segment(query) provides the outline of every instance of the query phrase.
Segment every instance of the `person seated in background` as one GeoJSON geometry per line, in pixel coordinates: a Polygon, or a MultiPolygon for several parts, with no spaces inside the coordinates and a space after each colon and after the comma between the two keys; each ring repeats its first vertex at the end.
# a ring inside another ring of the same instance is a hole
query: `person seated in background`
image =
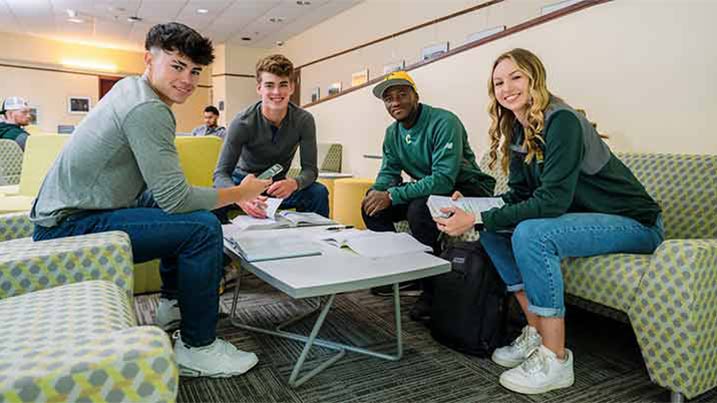
{"type": "MultiPolygon", "coordinates": [[[[290,102],[290,98],[295,89],[293,79],[293,63],[282,55],[272,55],[259,60],[256,66],[257,93],[262,99],[236,115],[230,124],[214,175],[214,185],[218,188],[232,187],[248,174],[258,174],[278,163],[284,168],[267,191],[268,196],[284,199],[279,208],[294,208],[298,211],[317,213],[325,217],[329,216],[328,191],[324,185],[316,182],[318,176],[316,132],[314,118],[309,112],[290,102]],[[286,176],[298,147],[300,154],[301,171],[295,178],[286,176]]],[[[259,218],[267,217],[263,198],[238,203],[241,209],[251,216],[259,218]]]]}
{"type": "MultiPolygon", "coordinates": [[[[373,186],[362,201],[362,215],[367,228],[376,231],[395,231],[394,222],[408,220],[412,235],[420,242],[433,248],[435,254],[440,256],[441,250],[438,231],[426,203],[429,195],[449,195],[455,190],[459,190],[464,194],[477,197],[493,195],[495,180],[480,170],[467,138],[467,133],[459,118],[449,111],[420,103],[416,86],[412,78],[404,70],[390,74],[373,89],[373,94],[384,102],[387,112],[395,121],[386,130],[382,148],[383,156],[382,165],[373,186]],[[408,174],[415,182],[402,183],[402,171],[408,174]]],[[[422,280],[423,292],[411,311],[411,319],[426,321],[429,317],[433,294],[430,279],[422,280]]],[[[391,295],[393,289],[389,286],[371,289],[377,295],[391,295]]],[[[404,288],[411,286],[403,283],[404,288]]]]}
{"type": "Polygon", "coordinates": [[[203,117],[205,124],[194,128],[191,134],[193,136],[202,136],[213,135],[225,139],[226,127],[218,125],[219,111],[216,107],[209,105],[204,110],[203,117]]]}
{"type": "Polygon", "coordinates": [[[0,110],[0,115],[4,116],[0,124],[0,139],[4,139],[15,140],[24,152],[27,139],[30,134],[22,128],[29,125],[31,117],[30,109],[24,99],[19,97],[9,97],[3,101],[0,110]]]}
{"type": "Polygon", "coordinates": [[[81,122],[47,174],[29,215],[35,225],[33,238],[37,241],[107,231],[122,231],[129,235],[135,263],[161,259],[162,296],[157,312],[157,322],[165,328],[179,321],[181,334],[175,344],[176,360],[182,376],[227,377],[244,373],[257,363],[256,354],[240,351],[231,344],[215,337],[218,318],[220,277],[223,271],[223,239],[221,226],[215,215],[208,210],[255,198],[269,187],[270,181],[247,176],[239,186],[222,189],[195,187],[189,185],[180,167],[175,142],[176,122],[170,106],[183,103],[194,92],[202,69],[213,61],[213,47],[210,40],[184,24],[168,23],[153,26],[146,35],[144,60],[146,67],[143,76],[130,76],[119,81],[81,122]]]}
{"type": "Polygon", "coordinates": [[[528,321],[520,336],[509,345],[495,350],[492,360],[502,366],[512,368],[502,373],[499,383],[517,393],[534,394],[571,386],[574,381],[572,352],[565,347],[565,309],[561,259],[613,253],[651,254],[664,238],[660,207],[629,169],[614,155],[588,120],[547,89],[545,68],[537,56],[525,49],[514,49],[499,56],[494,63],[488,85],[491,147],[491,167],[495,164],[500,151],[500,163],[504,172],[509,172],[509,191],[502,195],[505,205],[474,216],[458,208],[443,209],[452,217],[436,220],[438,230],[454,237],[474,228],[476,222],[485,225],[479,239],[510,292],[514,293],[528,321]]]}

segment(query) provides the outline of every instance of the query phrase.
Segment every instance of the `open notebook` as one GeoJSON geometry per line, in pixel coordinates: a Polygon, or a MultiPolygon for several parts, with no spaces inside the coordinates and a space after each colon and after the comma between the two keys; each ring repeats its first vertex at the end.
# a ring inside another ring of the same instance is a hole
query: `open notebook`
{"type": "Polygon", "coordinates": [[[432,252],[432,248],[421,243],[407,233],[383,232],[376,232],[368,230],[347,229],[332,233],[320,234],[316,239],[337,247],[348,247],[358,254],[364,256],[373,258],[412,253],[428,252],[432,252]]]}
{"type": "Polygon", "coordinates": [[[240,215],[231,220],[232,224],[244,230],[257,229],[267,229],[288,228],[300,226],[323,225],[329,225],[336,224],[335,222],[318,214],[310,212],[298,212],[285,210],[283,211],[277,211],[283,199],[273,198],[267,198],[267,218],[257,218],[246,215],[240,215]]]}
{"type": "Polygon", "coordinates": [[[249,231],[244,231],[231,224],[227,224],[222,226],[224,236],[233,252],[238,253],[246,262],[257,262],[282,259],[317,255],[321,255],[321,247],[315,242],[310,239],[294,234],[284,235],[274,234],[269,238],[261,234],[261,232],[249,231]]]}

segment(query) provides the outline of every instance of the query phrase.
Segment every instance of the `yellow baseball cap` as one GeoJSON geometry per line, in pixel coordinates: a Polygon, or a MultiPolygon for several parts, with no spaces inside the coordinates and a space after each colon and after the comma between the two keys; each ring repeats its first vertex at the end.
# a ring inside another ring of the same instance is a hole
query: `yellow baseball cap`
{"type": "Polygon", "coordinates": [[[416,84],[408,73],[404,71],[396,71],[387,75],[383,81],[382,81],[373,88],[373,93],[377,98],[382,99],[385,91],[391,87],[401,85],[409,85],[417,94],[416,84]]]}

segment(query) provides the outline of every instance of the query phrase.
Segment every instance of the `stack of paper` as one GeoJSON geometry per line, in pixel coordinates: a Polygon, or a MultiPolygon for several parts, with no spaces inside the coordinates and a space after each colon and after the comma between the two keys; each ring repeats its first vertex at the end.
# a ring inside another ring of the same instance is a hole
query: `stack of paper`
{"type": "Polygon", "coordinates": [[[452,200],[450,197],[432,195],[428,198],[427,205],[433,217],[445,218],[449,216],[449,215],[440,211],[443,208],[454,206],[472,214],[478,218],[480,218],[480,213],[494,208],[501,208],[504,204],[503,200],[499,197],[462,197],[456,200],[452,200]]]}

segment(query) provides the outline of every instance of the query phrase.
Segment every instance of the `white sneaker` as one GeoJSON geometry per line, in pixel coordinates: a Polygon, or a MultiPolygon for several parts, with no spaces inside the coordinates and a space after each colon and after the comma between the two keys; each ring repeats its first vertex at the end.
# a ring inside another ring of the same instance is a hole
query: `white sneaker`
{"type": "Polygon", "coordinates": [[[536,350],[519,366],[502,373],[499,380],[501,385],[512,391],[525,394],[535,394],[544,393],[556,389],[565,388],[573,385],[574,381],[573,366],[573,356],[571,350],[565,349],[565,360],[559,360],[555,353],[542,345],[536,350]]]}
{"type": "Polygon", "coordinates": [[[182,342],[181,334],[175,344],[175,353],[181,376],[194,377],[207,377],[224,378],[242,374],[246,372],[258,363],[258,358],[254,353],[238,350],[235,346],[228,342],[218,338],[211,344],[207,346],[194,348],[187,346],[182,342]]]}
{"type": "Polygon", "coordinates": [[[155,317],[155,324],[159,327],[166,331],[170,331],[179,328],[181,320],[181,316],[177,300],[172,300],[160,298],[155,317]]]}
{"type": "Polygon", "coordinates": [[[505,346],[494,350],[491,358],[493,362],[504,367],[511,368],[519,365],[528,358],[529,355],[542,344],[542,339],[535,328],[527,324],[523,329],[521,335],[516,338],[509,346],[505,346]]]}

